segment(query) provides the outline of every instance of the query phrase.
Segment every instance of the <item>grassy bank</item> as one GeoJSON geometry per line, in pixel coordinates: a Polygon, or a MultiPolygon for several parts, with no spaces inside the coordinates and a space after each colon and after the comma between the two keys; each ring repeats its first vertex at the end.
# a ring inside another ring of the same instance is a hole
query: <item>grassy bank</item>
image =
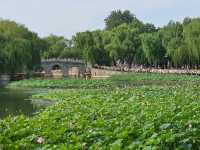
{"type": "MultiPolygon", "coordinates": [[[[76,80],[76,82],[72,80],[42,80],[46,85],[43,87],[54,87],[53,83],[56,85],[63,85],[62,87],[70,88],[66,83],[72,84],[77,82],[77,89],[73,89],[51,90],[49,93],[36,95],[32,97],[38,99],[47,99],[56,101],[55,105],[49,107],[35,116],[30,118],[24,116],[10,117],[6,118],[0,122],[0,148],[5,149],[72,149],[70,150],[79,149],[113,149],[111,150],[125,149],[199,149],[200,141],[200,86],[198,85],[199,77],[189,76],[180,76],[172,75],[166,76],[155,74],[147,75],[147,73],[133,76],[115,76],[108,80],[89,80],[91,81],[76,80]],[[136,81],[144,84],[140,86],[132,86],[135,84],[129,84],[129,86],[122,86],[122,84],[135,83],[136,81]],[[97,83],[102,83],[95,87],[90,86],[97,83]],[[148,84],[142,81],[148,81],[152,84],[148,84]],[[116,86],[116,88],[108,88],[111,86],[116,86]],[[37,139],[42,139],[41,144],[37,139]],[[157,84],[158,81],[164,84],[157,84]],[[172,82],[175,84],[165,84],[172,82]]],[[[26,80],[11,84],[10,87],[22,86],[33,87],[41,87],[38,80],[26,80]],[[32,84],[37,81],[37,86],[32,84]]]]}
{"type": "Polygon", "coordinates": [[[39,79],[32,79],[24,80],[16,82],[14,82],[7,86],[10,88],[26,87],[37,88],[59,88],[76,89],[84,89],[101,88],[106,87],[110,85],[111,85],[109,81],[101,80],[91,80],[73,79],[66,79],[68,78],[62,79],[43,79],[37,78],[39,79]]]}
{"type": "Polygon", "coordinates": [[[23,81],[14,82],[8,85],[9,88],[27,87],[38,88],[56,88],[75,89],[92,89],[111,88],[129,86],[142,85],[153,84],[151,85],[160,84],[160,85],[176,82],[174,83],[189,82],[199,82],[200,80],[200,76],[179,75],[171,74],[165,74],[145,73],[137,73],[139,74],[121,75],[116,75],[106,80],[92,80],[72,79],[39,79],[41,78],[36,79],[22,80],[23,81]]]}

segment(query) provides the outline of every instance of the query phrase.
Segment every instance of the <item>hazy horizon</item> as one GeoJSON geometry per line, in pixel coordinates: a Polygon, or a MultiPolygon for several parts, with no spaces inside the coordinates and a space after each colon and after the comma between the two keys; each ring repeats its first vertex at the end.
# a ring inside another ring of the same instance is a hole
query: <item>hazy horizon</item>
{"type": "Polygon", "coordinates": [[[104,19],[109,15],[112,10],[119,10],[117,9],[125,10],[127,9],[137,16],[137,18],[145,22],[152,23],[158,27],[160,27],[166,24],[171,20],[178,21],[182,21],[186,17],[198,17],[200,13],[199,6],[200,8],[200,1],[192,0],[185,2],[178,0],[142,0],[138,1],[134,0],[123,0],[117,2],[114,0],[108,0],[110,1],[102,0],[101,1],[95,0],[87,0],[83,1],[79,0],[70,1],[62,0],[54,1],[42,0],[0,0],[0,18],[12,20],[24,25],[32,31],[36,32],[39,36],[43,37],[52,34],[63,36],[69,38],[77,32],[89,30],[104,29],[104,19]]]}

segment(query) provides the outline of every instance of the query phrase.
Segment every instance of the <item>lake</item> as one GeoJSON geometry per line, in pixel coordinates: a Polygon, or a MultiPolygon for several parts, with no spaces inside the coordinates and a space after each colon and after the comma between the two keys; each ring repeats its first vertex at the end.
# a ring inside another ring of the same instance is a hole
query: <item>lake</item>
{"type": "Polygon", "coordinates": [[[43,89],[14,89],[0,88],[0,119],[10,115],[14,116],[18,115],[23,114],[27,116],[30,116],[37,112],[39,110],[46,107],[49,103],[43,103],[38,105],[32,101],[27,99],[32,95],[38,93],[47,92],[47,90],[43,89]]]}

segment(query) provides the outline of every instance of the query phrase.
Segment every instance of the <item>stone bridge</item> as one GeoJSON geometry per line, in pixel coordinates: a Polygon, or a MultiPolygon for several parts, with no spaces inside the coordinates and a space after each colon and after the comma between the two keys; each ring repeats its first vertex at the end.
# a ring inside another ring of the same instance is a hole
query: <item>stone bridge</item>
{"type": "Polygon", "coordinates": [[[61,71],[63,76],[67,76],[72,75],[78,76],[83,75],[86,69],[86,65],[85,64],[82,60],[72,59],[45,59],[47,60],[42,60],[41,63],[42,68],[45,73],[46,76],[52,76],[54,71],[57,70],[61,71]]]}

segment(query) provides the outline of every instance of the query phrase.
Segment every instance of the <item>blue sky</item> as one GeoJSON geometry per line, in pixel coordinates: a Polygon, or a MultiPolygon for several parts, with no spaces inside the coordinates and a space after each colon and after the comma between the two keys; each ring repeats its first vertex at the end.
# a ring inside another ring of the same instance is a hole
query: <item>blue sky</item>
{"type": "Polygon", "coordinates": [[[133,13],[141,20],[145,22],[150,22],[158,26],[162,26],[166,24],[171,20],[176,20],[180,21],[187,16],[192,17],[196,17],[200,16],[200,0],[134,0],[0,0],[0,17],[4,19],[8,19],[16,21],[23,24],[31,30],[38,33],[41,37],[51,34],[62,35],[69,38],[74,34],[81,31],[90,30],[100,29],[104,28],[104,19],[112,10],[121,9],[123,10],[128,9],[133,13]]]}

